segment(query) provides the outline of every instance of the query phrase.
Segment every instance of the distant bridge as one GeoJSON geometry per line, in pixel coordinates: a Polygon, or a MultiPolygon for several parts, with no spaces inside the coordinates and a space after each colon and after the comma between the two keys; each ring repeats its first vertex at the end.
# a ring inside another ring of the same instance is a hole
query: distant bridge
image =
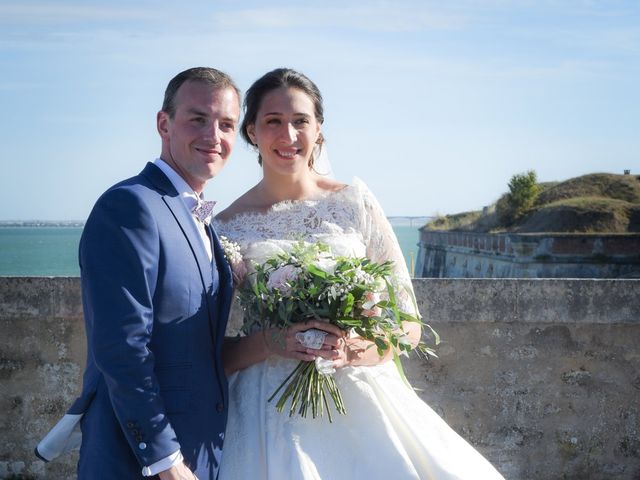
{"type": "Polygon", "coordinates": [[[388,219],[392,225],[422,226],[432,219],[437,218],[434,216],[387,216],[388,219]]]}

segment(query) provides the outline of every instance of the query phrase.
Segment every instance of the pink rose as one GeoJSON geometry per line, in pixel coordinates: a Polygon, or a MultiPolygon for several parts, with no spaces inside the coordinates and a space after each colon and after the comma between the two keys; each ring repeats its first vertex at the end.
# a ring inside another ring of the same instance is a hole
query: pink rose
{"type": "Polygon", "coordinates": [[[292,265],[286,265],[271,272],[271,273],[267,282],[267,287],[269,290],[278,289],[284,294],[288,293],[290,289],[288,282],[295,279],[298,274],[298,269],[292,265]]]}

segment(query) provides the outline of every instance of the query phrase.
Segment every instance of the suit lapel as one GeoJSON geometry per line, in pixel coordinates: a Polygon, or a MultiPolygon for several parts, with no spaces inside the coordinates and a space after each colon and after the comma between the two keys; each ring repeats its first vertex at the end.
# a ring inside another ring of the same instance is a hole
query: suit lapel
{"type": "Polygon", "coordinates": [[[208,226],[212,243],[212,251],[217,264],[220,277],[221,286],[228,288],[232,288],[232,273],[230,265],[226,258],[224,251],[216,232],[211,226],[208,226]]]}
{"type": "Polygon", "coordinates": [[[184,235],[196,259],[199,271],[202,278],[205,291],[209,292],[212,284],[212,265],[195,222],[180,197],[172,197],[165,195],[163,200],[172,213],[184,235]]]}
{"type": "Polygon", "coordinates": [[[142,173],[146,177],[158,188],[162,194],[162,199],[171,212],[185,238],[188,243],[197,263],[200,276],[205,292],[211,293],[212,281],[212,266],[196,225],[191,214],[186,207],[172,183],[159,168],[151,163],[148,163],[142,173]]]}
{"type": "MultiPolygon", "coordinates": [[[[215,231],[211,226],[207,226],[212,242],[212,250],[216,265],[219,277],[219,291],[220,311],[224,312],[228,309],[233,288],[233,280],[231,268],[226,258],[220,241],[215,231]]],[[[227,322],[218,322],[218,328],[224,328],[223,326],[227,322]]]]}

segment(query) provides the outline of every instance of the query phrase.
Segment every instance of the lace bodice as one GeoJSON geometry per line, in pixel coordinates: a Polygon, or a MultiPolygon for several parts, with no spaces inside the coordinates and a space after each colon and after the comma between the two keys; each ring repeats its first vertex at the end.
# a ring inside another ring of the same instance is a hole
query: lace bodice
{"type": "MultiPolygon", "coordinates": [[[[376,262],[393,261],[396,279],[399,285],[411,290],[411,282],[403,255],[393,230],[374,196],[361,180],[355,178],[353,184],[335,192],[328,192],[314,199],[281,202],[273,205],[267,212],[241,213],[224,222],[214,218],[213,225],[217,233],[240,244],[242,257],[250,270],[251,262],[261,263],[279,251],[286,251],[289,246],[298,241],[315,242],[321,241],[329,245],[334,255],[353,256],[366,256],[376,262]]],[[[415,313],[411,292],[402,296],[399,307],[404,311],[415,313]]]]}

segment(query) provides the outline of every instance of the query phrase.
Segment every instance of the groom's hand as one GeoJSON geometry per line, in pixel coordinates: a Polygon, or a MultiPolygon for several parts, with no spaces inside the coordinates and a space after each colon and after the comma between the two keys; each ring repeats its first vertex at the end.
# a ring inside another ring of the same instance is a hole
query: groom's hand
{"type": "Polygon", "coordinates": [[[161,480],[198,480],[196,476],[192,472],[184,463],[181,463],[175,466],[174,466],[169,469],[159,473],[158,475],[161,480]]]}

